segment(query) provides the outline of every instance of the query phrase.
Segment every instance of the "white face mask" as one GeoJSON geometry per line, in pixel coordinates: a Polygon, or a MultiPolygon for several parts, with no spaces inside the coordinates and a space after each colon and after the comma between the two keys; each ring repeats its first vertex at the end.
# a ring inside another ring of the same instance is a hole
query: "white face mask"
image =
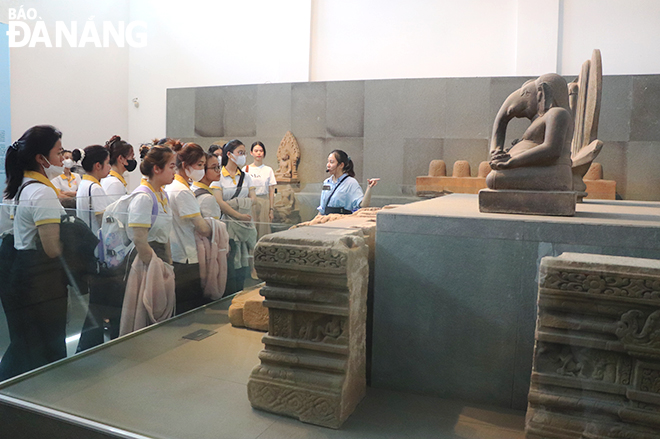
{"type": "Polygon", "coordinates": [[[235,156],[232,152],[230,158],[235,162],[238,167],[242,167],[245,165],[246,161],[246,157],[243,155],[235,156]]]}
{"type": "Polygon", "coordinates": [[[186,167],[186,173],[191,180],[197,182],[199,182],[205,175],[205,170],[203,169],[194,169],[190,167],[186,167]]]}
{"type": "Polygon", "coordinates": [[[61,166],[57,166],[53,165],[49,162],[47,158],[44,157],[48,163],[50,167],[44,167],[44,170],[48,179],[52,179],[59,176],[64,173],[64,168],[61,166]]]}
{"type": "Polygon", "coordinates": [[[71,159],[66,159],[64,160],[63,161],[63,167],[66,168],[71,169],[74,165],[75,167],[75,162],[71,159]]]}

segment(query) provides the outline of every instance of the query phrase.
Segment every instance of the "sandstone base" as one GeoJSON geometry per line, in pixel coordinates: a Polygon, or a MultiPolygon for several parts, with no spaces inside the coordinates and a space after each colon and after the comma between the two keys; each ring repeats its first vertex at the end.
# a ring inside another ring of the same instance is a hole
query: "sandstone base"
{"type": "Polygon", "coordinates": [[[616,181],[606,180],[584,180],[585,186],[586,184],[587,199],[591,199],[616,200],[616,181]]]}
{"type": "Polygon", "coordinates": [[[264,297],[260,295],[261,288],[248,291],[237,294],[233,299],[228,311],[228,315],[231,325],[237,327],[248,327],[246,328],[262,331],[268,331],[268,309],[263,306],[264,297]]]}
{"type": "Polygon", "coordinates": [[[656,260],[570,253],[564,253],[560,257],[543,257],[539,271],[538,315],[536,330],[536,341],[526,424],[526,438],[531,439],[597,438],[602,439],[653,439],[660,436],[660,262],[656,260]]]}
{"type": "Polygon", "coordinates": [[[366,389],[366,303],[369,274],[368,259],[369,250],[362,229],[338,229],[321,225],[304,227],[267,235],[260,240],[255,250],[255,267],[260,278],[267,282],[262,290],[269,313],[269,333],[262,338],[266,348],[258,355],[262,363],[254,368],[248,382],[248,397],[252,407],[296,418],[301,421],[332,428],[339,428],[364,396],[366,389]]]}
{"type": "Polygon", "coordinates": [[[574,216],[576,207],[577,195],[575,192],[546,191],[532,191],[498,190],[482,189],[479,193],[479,210],[483,213],[495,213],[518,214],[559,216],[574,216]]]}

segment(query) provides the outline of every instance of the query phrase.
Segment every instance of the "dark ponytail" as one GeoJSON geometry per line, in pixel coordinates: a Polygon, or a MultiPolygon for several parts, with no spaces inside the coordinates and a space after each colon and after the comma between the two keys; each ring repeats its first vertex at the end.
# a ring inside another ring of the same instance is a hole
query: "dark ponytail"
{"type": "Polygon", "coordinates": [[[37,154],[47,157],[54,146],[62,138],[62,133],[54,127],[49,125],[39,125],[30,128],[22,135],[20,139],[12,144],[7,150],[5,159],[6,187],[4,193],[7,198],[14,198],[23,180],[23,174],[25,170],[39,171],[39,165],[35,159],[37,154]]]}
{"type": "Polygon", "coordinates": [[[103,164],[110,154],[107,148],[101,145],[92,145],[84,148],[84,158],[79,149],[75,149],[72,153],[72,159],[77,162],[82,157],[81,165],[86,172],[92,172],[96,163],[100,163],[103,164]]]}
{"type": "MultiPolygon", "coordinates": [[[[226,166],[229,160],[228,155],[228,153],[233,153],[234,150],[240,146],[244,145],[241,141],[237,139],[233,139],[228,142],[223,146],[222,159],[222,166],[226,166]]],[[[239,168],[238,166],[239,170],[240,172],[240,166],[239,168]]]]}
{"type": "Polygon", "coordinates": [[[336,149],[331,152],[331,154],[334,154],[335,158],[339,164],[340,163],[344,165],[344,173],[348,174],[351,177],[355,178],[354,165],[347,153],[338,149],[336,149]]]}

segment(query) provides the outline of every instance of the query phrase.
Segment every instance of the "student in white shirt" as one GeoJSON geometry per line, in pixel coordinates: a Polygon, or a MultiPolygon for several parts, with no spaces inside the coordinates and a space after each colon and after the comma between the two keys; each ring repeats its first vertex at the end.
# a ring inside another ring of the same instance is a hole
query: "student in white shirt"
{"type": "Polygon", "coordinates": [[[180,314],[203,305],[209,301],[203,297],[195,237],[196,233],[207,237],[211,235],[211,229],[207,222],[202,218],[200,207],[189,185],[189,181],[199,181],[204,177],[205,171],[206,156],[204,151],[199,145],[192,143],[182,144],[179,140],[163,139],[158,142],[168,146],[174,151],[176,157],[177,173],[173,182],[165,188],[168,195],[173,217],[173,224],[170,241],[176,286],[176,314],[180,314]]]}
{"type": "Polygon", "coordinates": [[[244,281],[249,271],[250,252],[256,243],[257,233],[252,222],[251,207],[256,197],[254,185],[249,174],[241,170],[246,161],[246,148],[240,140],[235,139],[226,143],[223,148],[222,159],[222,167],[220,180],[211,184],[216,200],[222,211],[229,235],[231,248],[229,253],[226,295],[243,290],[244,281]]]}
{"type": "Polygon", "coordinates": [[[172,263],[172,259],[170,247],[170,237],[172,229],[172,211],[164,187],[172,183],[176,174],[176,155],[168,146],[153,146],[143,145],[140,150],[141,159],[140,170],[144,177],[141,184],[148,187],[156,196],[158,203],[158,216],[154,221],[152,217],[153,209],[153,198],[148,194],[144,193],[136,194],[128,209],[128,235],[135,245],[138,257],[147,265],[155,255],[167,263],[172,263]]]}
{"type": "Polygon", "coordinates": [[[108,176],[101,180],[101,185],[107,196],[109,204],[117,200],[127,193],[127,182],[124,177],[125,172],[131,172],[137,167],[137,162],[134,158],[134,150],[132,145],[123,140],[118,135],[114,135],[105,145],[109,152],[111,169],[108,176]]]}
{"type": "Polygon", "coordinates": [[[72,154],[75,161],[81,160],[82,166],[86,173],[82,178],[82,180],[78,188],[76,200],[76,216],[81,219],[89,226],[93,233],[98,235],[103,213],[110,203],[99,181],[107,176],[111,168],[109,162],[109,153],[108,149],[100,145],[92,145],[86,147],[82,150],[75,149],[72,154]]]}
{"type": "Polygon", "coordinates": [[[256,202],[253,208],[259,238],[262,236],[271,232],[269,223],[274,220],[274,203],[275,189],[277,182],[272,168],[264,164],[263,161],[266,155],[266,148],[262,142],[257,141],[252,144],[250,153],[253,158],[253,163],[242,169],[249,174],[255,187],[255,192],[257,197],[256,202]]]}
{"type": "Polygon", "coordinates": [[[64,172],[59,176],[52,179],[51,181],[55,187],[60,191],[60,198],[71,198],[75,197],[79,185],[81,181],[81,176],[78,174],[71,171],[75,163],[72,159],[72,152],[65,150],[63,156],[63,166],[64,172]]]}
{"type": "Polygon", "coordinates": [[[62,358],[66,356],[67,281],[59,257],[62,251],[60,239],[60,219],[64,211],[58,199],[57,190],[49,180],[62,174],[62,152],[61,132],[52,126],[42,125],[30,128],[20,138],[7,149],[5,164],[7,175],[6,198],[15,199],[13,233],[15,253],[8,279],[1,279],[9,285],[0,289],[0,293],[9,331],[10,344],[3,356],[0,365],[0,381],[62,358]]]}
{"type": "Polygon", "coordinates": [[[206,153],[205,176],[198,182],[192,182],[192,188],[194,193],[200,206],[201,213],[203,218],[209,218],[220,219],[221,214],[221,210],[213,194],[213,189],[209,186],[220,179],[221,168],[217,156],[212,153],[206,153]]]}

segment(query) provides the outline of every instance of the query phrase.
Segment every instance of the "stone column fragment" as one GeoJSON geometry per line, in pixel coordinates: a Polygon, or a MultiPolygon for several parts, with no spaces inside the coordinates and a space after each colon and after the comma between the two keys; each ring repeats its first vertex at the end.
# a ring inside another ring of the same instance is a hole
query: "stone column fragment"
{"type": "Polygon", "coordinates": [[[526,424],[526,439],[576,438],[629,439],[657,439],[660,435],[660,260],[565,253],[559,257],[545,257],[541,262],[539,277],[538,313],[534,356],[526,424]]]}
{"type": "Polygon", "coordinates": [[[252,371],[248,384],[248,396],[252,407],[296,418],[301,421],[332,428],[339,428],[363,397],[366,389],[365,370],[365,340],[366,302],[369,271],[368,264],[368,248],[360,230],[344,230],[325,227],[306,227],[264,236],[255,250],[255,266],[260,278],[267,282],[260,292],[265,297],[264,304],[269,309],[269,329],[263,340],[265,347],[259,356],[261,363],[252,371]]]}

